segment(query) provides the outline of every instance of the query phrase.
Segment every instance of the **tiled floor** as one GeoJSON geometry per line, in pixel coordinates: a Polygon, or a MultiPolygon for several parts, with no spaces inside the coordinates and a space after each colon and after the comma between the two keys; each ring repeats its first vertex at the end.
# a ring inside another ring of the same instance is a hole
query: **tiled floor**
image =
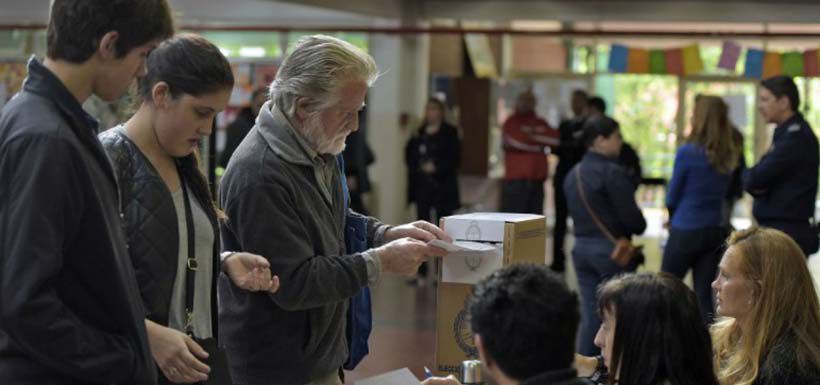
{"type": "Polygon", "coordinates": [[[435,336],[435,286],[431,284],[423,287],[409,286],[405,280],[397,277],[383,277],[381,282],[373,291],[374,329],[370,339],[370,353],[360,364],[356,370],[346,375],[346,384],[353,384],[356,379],[364,378],[407,366],[418,378],[423,378],[424,366],[434,368],[435,336]]]}
{"type": "MultiPolygon", "coordinates": [[[[374,329],[370,341],[370,354],[362,362],[356,370],[347,374],[347,384],[353,384],[356,380],[407,366],[418,378],[423,378],[423,366],[433,367],[435,347],[435,286],[416,287],[408,285],[404,279],[389,276],[384,278],[373,291],[374,309],[374,329]]],[[[658,223],[659,218],[653,218],[652,213],[646,213],[650,225],[646,236],[640,239],[640,243],[644,244],[648,262],[642,269],[656,271],[660,268],[662,232],[658,223]]],[[[820,282],[820,256],[814,255],[808,262],[815,278],[815,283],[820,282]]],[[[570,287],[577,288],[572,263],[568,263],[567,280],[570,287]]],[[[571,250],[572,240],[570,236],[566,250],[571,250]]],[[[549,238],[546,250],[551,250],[549,238]]],[[[692,282],[687,276],[687,281],[692,282]]]]}

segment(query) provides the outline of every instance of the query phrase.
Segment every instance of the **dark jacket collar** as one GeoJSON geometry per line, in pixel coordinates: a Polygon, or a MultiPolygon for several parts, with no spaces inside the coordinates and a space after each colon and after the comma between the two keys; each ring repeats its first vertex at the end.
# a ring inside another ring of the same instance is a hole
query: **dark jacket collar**
{"type": "Polygon", "coordinates": [[[543,385],[558,384],[577,378],[577,370],[570,368],[553,371],[545,372],[522,381],[520,385],[543,385]]]}
{"type": "Polygon", "coordinates": [[[98,128],[98,122],[83,109],[81,104],[70,92],[55,74],[54,74],[32,55],[28,62],[28,75],[24,82],[24,90],[47,98],[53,101],[77,125],[90,128],[89,133],[92,135],[96,135],[98,128]]]}
{"type": "Polygon", "coordinates": [[[587,151],[584,156],[584,159],[587,160],[595,162],[615,162],[616,160],[617,159],[610,158],[603,155],[599,153],[592,151],[587,151]]]}
{"type": "Polygon", "coordinates": [[[774,138],[777,138],[784,134],[784,133],[792,131],[791,127],[796,126],[801,129],[805,122],[803,115],[799,112],[795,112],[793,116],[778,125],[775,129],[774,134],[774,138]]]}
{"type": "Polygon", "coordinates": [[[314,166],[314,160],[318,154],[299,138],[295,129],[279,107],[268,101],[262,107],[256,121],[256,125],[260,133],[272,150],[286,161],[290,163],[308,166],[314,166]]]}

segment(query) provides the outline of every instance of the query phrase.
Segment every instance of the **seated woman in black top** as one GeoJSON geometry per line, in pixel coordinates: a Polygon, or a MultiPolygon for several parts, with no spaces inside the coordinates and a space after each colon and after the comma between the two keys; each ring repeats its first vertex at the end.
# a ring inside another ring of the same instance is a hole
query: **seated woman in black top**
{"type": "MultiPolygon", "coordinates": [[[[594,341],[603,350],[601,366],[608,368],[607,379],[596,378],[599,383],[626,385],[718,385],[713,366],[711,341],[707,327],[701,322],[697,297],[681,280],[667,273],[644,273],[635,275],[626,275],[610,280],[600,288],[598,308],[603,321],[594,341]]],[[[589,376],[597,364],[595,358],[576,356],[576,366],[581,376],[589,376]]]]}

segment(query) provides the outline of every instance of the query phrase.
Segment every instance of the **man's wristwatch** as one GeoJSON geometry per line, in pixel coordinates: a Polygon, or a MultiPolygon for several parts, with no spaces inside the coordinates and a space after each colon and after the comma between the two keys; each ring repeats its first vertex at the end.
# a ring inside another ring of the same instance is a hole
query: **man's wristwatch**
{"type": "Polygon", "coordinates": [[[225,251],[220,254],[220,262],[223,263],[231,256],[234,254],[236,254],[236,252],[232,251],[225,251]]]}

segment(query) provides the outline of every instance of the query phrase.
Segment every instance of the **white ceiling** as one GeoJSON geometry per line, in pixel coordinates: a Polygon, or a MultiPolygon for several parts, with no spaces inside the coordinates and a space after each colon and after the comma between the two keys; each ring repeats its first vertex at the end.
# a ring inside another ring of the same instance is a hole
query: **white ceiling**
{"type": "Polygon", "coordinates": [[[447,18],[452,19],[506,22],[513,20],[607,21],[670,21],[693,22],[761,22],[816,23],[820,20],[820,1],[816,0],[278,0],[288,2],[388,17],[397,17],[410,11],[426,19],[447,18]]]}
{"type": "MultiPolygon", "coordinates": [[[[820,18],[820,1],[816,0],[723,0],[719,1],[691,0],[660,1],[636,0],[432,0],[169,0],[178,17],[179,25],[218,24],[264,26],[369,26],[383,23],[386,19],[413,18],[429,19],[442,18],[495,21],[504,23],[513,20],[609,21],[664,21],[817,23],[820,18]]],[[[33,24],[42,25],[47,23],[49,0],[0,0],[0,25],[33,24]]]]}
{"type": "MultiPolygon", "coordinates": [[[[372,17],[349,12],[298,4],[280,2],[269,0],[168,0],[176,13],[180,25],[213,24],[272,25],[288,26],[297,25],[342,25],[349,26],[370,25],[373,21],[372,17]]],[[[0,24],[46,24],[48,19],[49,0],[0,0],[0,24]]]]}

